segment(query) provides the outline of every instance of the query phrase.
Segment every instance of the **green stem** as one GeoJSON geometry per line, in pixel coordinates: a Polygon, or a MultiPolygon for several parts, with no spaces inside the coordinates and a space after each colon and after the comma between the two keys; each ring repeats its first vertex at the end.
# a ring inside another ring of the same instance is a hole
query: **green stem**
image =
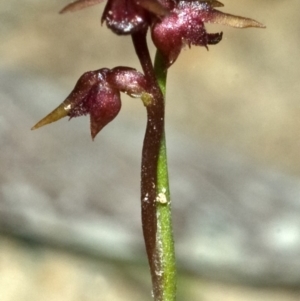
{"type": "MultiPolygon", "coordinates": [[[[173,233],[172,224],[171,205],[169,185],[166,146],[165,133],[163,133],[160,143],[159,157],[157,163],[157,201],[156,205],[157,225],[157,232],[156,234],[157,246],[161,263],[162,281],[163,301],[176,301],[176,266],[173,233]]],[[[164,60],[160,53],[157,51],[155,59],[154,68],[155,74],[160,88],[163,94],[165,102],[166,89],[167,69],[164,64],[164,60]]]]}
{"type": "Polygon", "coordinates": [[[174,245],[171,218],[171,206],[169,189],[167,161],[164,130],[165,108],[165,93],[167,73],[163,58],[158,52],[155,61],[155,68],[153,66],[147,44],[146,36],[147,31],[132,34],[132,41],[144,72],[146,78],[151,88],[151,93],[153,97],[151,103],[144,103],[147,111],[147,123],[142,153],[141,184],[142,224],[145,243],[151,274],[152,281],[153,295],[155,301],[175,301],[176,297],[176,275],[174,245]]]}

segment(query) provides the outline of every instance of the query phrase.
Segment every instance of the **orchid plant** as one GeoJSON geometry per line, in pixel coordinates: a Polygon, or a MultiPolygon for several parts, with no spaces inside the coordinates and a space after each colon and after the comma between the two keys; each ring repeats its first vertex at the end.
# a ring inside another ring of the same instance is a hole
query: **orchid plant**
{"type": "MultiPolygon", "coordinates": [[[[254,27],[263,28],[262,24],[251,19],[224,13],[215,8],[224,6],[219,1],[213,0],[108,0],[101,19],[116,35],[130,35],[143,72],[138,71],[129,67],[120,66],[112,69],[104,68],[84,73],[79,79],[69,96],[53,111],[35,125],[33,130],[67,116],[71,118],[90,114],[90,128],[92,139],[110,122],[117,116],[121,107],[120,92],[125,93],[132,97],[141,99],[147,111],[147,124],[142,153],[141,176],[141,204],[143,232],[152,281],[152,294],[155,301],[176,301],[176,268],[171,215],[171,206],[164,126],[166,84],[167,72],[170,67],[177,59],[183,47],[215,45],[222,40],[222,33],[207,33],[204,23],[215,23],[240,28],[254,27]],[[157,49],[154,64],[151,59],[146,39],[148,29],[151,33],[152,40],[157,49]]],[[[61,9],[61,13],[72,12],[101,3],[103,0],[78,0],[61,9]]]]}

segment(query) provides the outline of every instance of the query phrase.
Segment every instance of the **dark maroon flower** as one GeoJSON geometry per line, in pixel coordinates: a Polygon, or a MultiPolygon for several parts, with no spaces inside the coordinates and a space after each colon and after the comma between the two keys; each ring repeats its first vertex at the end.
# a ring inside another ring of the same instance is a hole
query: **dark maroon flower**
{"type": "MultiPolygon", "coordinates": [[[[156,0],[108,0],[101,19],[102,24],[105,21],[107,25],[111,30],[117,34],[122,35],[127,34],[131,34],[138,31],[147,29],[150,24],[151,20],[151,13],[160,16],[166,15],[168,11],[156,0]]],[[[78,0],[72,3],[71,3],[61,10],[61,13],[72,11],[76,11],[84,8],[90,6],[103,2],[103,0],[78,0]]]]}
{"type": "Polygon", "coordinates": [[[240,28],[251,27],[264,27],[263,25],[251,19],[246,18],[223,13],[213,8],[223,6],[220,2],[212,0],[210,1],[195,1],[179,1],[169,14],[163,17],[160,21],[158,18],[152,28],[152,38],[155,45],[162,53],[166,57],[167,66],[169,66],[175,62],[181,50],[185,45],[204,46],[207,48],[207,45],[216,44],[222,40],[222,33],[211,34],[206,31],[204,23],[216,23],[240,28]]]}
{"type": "Polygon", "coordinates": [[[145,97],[149,99],[148,87],[144,75],[134,69],[126,67],[119,67],[112,69],[103,68],[95,71],[85,72],[79,79],[71,93],[61,105],[35,125],[33,130],[47,124],[58,120],[66,116],[71,118],[89,114],[90,116],[90,122],[91,136],[94,139],[101,129],[114,119],[120,111],[121,105],[120,92],[123,92],[132,97],[145,97]]]}
{"type": "Polygon", "coordinates": [[[121,108],[121,102],[119,90],[112,87],[106,82],[106,74],[110,71],[107,69],[102,69],[95,72],[87,72],[91,79],[85,74],[81,77],[73,90],[65,102],[69,103],[70,111],[66,114],[71,118],[89,114],[90,114],[90,126],[92,139],[93,137],[93,140],[99,131],[116,117],[121,108]],[[81,89],[90,85],[90,89],[88,91],[81,89]],[[94,74],[98,77],[98,81],[94,82],[94,74]]]}

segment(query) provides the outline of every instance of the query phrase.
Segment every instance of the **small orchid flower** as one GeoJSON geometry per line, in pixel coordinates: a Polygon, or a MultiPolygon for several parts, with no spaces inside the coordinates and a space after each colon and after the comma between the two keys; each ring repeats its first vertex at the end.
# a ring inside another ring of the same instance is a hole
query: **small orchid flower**
{"type": "Polygon", "coordinates": [[[86,72],[79,79],[74,88],[66,100],[53,111],[34,126],[32,129],[36,129],[47,124],[54,122],[66,116],[71,118],[80,116],[90,114],[90,127],[92,139],[98,134],[100,130],[115,118],[121,109],[121,105],[120,92],[123,92],[132,97],[141,97],[150,95],[147,91],[147,84],[144,75],[134,69],[126,67],[118,67],[111,69],[103,68],[99,70],[86,72]]]}
{"type": "Polygon", "coordinates": [[[173,64],[176,60],[182,48],[186,45],[191,46],[191,45],[207,47],[209,45],[216,44],[222,40],[222,33],[211,34],[206,31],[204,23],[213,23],[231,26],[236,28],[257,27],[264,27],[262,24],[254,20],[238,16],[230,15],[214,9],[214,7],[220,7],[224,5],[217,1],[202,1],[194,0],[192,1],[179,1],[168,15],[164,16],[161,20],[157,19],[153,25],[151,31],[152,35],[152,39],[156,47],[161,51],[165,58],[167,67],[173,64]]]}

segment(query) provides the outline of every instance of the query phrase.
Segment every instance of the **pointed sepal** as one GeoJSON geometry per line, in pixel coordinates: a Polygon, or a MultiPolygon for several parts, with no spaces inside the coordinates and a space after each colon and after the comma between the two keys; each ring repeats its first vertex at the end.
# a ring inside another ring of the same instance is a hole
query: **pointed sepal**
{"type": "Polygon", "coordinates": [[[221,12],[217,10],[212,10],[207,14],[207,18],[204,16],[206,23],[213,23],[218,24],[225,25],[237,28],[248,28],[252,27],[257,28],[266,28],[263,24],[252,19],[233,15],[221,12]]]}
{"type": "Polygon", "coordinates": [[[54,122],[67,116],[71,109],[71,106],[65,102],[61,104],[55,109],[31,128],[31,130],[34,130],[46,125],[54,122]]]}

